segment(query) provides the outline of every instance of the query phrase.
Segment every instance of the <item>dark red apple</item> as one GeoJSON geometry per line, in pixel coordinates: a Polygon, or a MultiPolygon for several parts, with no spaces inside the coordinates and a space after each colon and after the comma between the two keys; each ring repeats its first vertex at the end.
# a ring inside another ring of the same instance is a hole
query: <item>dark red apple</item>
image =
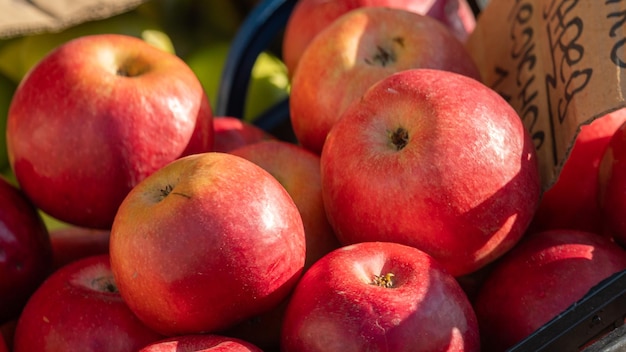
{"type": "Polygon", "coordinates": [[[590,289],[604,279],[615,273],[626,269],[626,251],[607,238],[594,233],[575,230],[551,230],[530,234],[496,263],[477,294],[474,306],[479,323],[484,351],[503,351],[525,338],[584,296],[590,289]]]}
{"type": "Polygon", "coordinates": [[[603,224],[606,234],[611,237],[622,246],[626,246],[626,217],[624,216],[626,208],[626,123],[625,121],[618,128],[611,137],[607,147],[602,157],[599,169],[599,204],[602,215],[603,224]]]}
{"type": "Polygon", "coordinates": [[[94,229],[75,226],[58,227],[49,231],[50,235],[53,253],[53,268],[57,269],[71,262],[87,257],[100,254],[109,254],[109,246],[110,230],[94,229]]]}
{"type": "Polygon", "coordinates": [[[286,351],[312,352],[403,351],[454,351],[461,352],[480,351],[478,325],[470,302],[457,282],[435,259],[416,248],[390,242],[364,242],[335,250],[318,261],[303,275],[288,304],[281,339],[281,350],[286,351]]]}
{"type": "Polygon", "coordinates": [[[213,119],[214,135],[214,145],[213,150],[219,152],[229,152],[240,147],[262,141],[274,139],[275,137],[269,133],[253,124],[235,117],[225,116],[218,116],[213,119]]]}
{"type": "Polygon", "coordinates": [[[18,317],[22,308],[30,296],[52,271],[52,250],[49,234],[41,217],[32,203],[21,191],[2,177],[0,178],[0,324],[18,317]]]}
{"type": "Polygon", "coordinates": [[[559,176],[551,188],[544,192],[538,209],[530,226],[530,231],[535,232],[556,229],[574,229],[601,234],[605,234],[605,221],[600,204],[600,182],[599,178],[601,161],[612,137],[620,126],[626,121],[626,109],[620,109],[595,120],[591,124],[582,126],[568,158],[562,168],[559,176]]]}
{"type": "Polygon", "coordinates": [[[321,156],[322,190],[326,212],[337,237],[344,244],[372,241],[396,242],[416,247],[432,255],[454,276],[462,276],[478,270],[510,250],[525,233],[539,202],[541,187],[536,151],[528,133],[517,113],[500,95],[480,82],[462,75],[442,70],[414,69],[396,73],[378,82],[347,110],[329,134],[321,156]]]}
{"type": "Polygon", "coordinates": [[[262,350],[251,343],[243,340],[219,335],[209,334],[200,334],[198,335],[182,335],[161,340],[150,344],[138,351],[141,352],[200,352],[204,351],[209,352],[262,352],[262,350]]]}
{"type": "Polygon", "coordinates": [[[120,352],[125,351],[134,352],[150,343],[164,337],[145,326],[130,310],[117,290],[111,269],[108,255],[99,255],[82,259],[69,264],[51,274],[30,298],[17,323],[14,340],[14,352],[51,351],[96,351],[101,352],[110,351],[120,352]]]}
{"type": "Polygon", "coordinates": [[[306,250],[304,227],[297,207],[288,192],[272,175],[251,161],[228,153],[210,152],[183,157],[167,165],[145,179],[130,192],[119,208],[111,231],[110,252],[113,272],[121,294],[130,307],[145,324],[166,335],[208,333],[226,329],[244,320],[274,309],[291,292],[303,270],[306,250]]]}

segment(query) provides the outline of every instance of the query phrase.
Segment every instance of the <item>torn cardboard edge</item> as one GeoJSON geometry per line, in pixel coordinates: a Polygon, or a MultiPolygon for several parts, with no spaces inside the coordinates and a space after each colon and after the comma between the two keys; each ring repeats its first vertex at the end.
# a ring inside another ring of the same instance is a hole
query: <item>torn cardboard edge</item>
{"type": "Polygon", "coordinates": [[[477,26],[467,41],[467,47],[480,69],[484,83],[491,87],[507,100],[517,111],[531,135],[538,155],[544,190],[548,189],[556,180],[582,126],[613,111],[626,107],[624,96],[626,85],[626,0],[583,1],[579,0],[491,0],[477,20],[477,26]]]}
{"type": "Polygon", "coordinates": [[[109,0],[105,2],[97,0],[82,0],[78,1],[66,0],[53,1],[39,0],[0,0],[0,39],[4,39],[48,32],[57,32],[82,23],[106,18],[132,10],[148,0],[109,0]]]}

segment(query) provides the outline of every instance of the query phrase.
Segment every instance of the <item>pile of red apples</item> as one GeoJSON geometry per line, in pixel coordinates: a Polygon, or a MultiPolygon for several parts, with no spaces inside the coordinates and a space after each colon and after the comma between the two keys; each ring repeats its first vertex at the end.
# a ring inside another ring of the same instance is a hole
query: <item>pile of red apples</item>
{"type": "Polygon", "coordinates": [[[285,140],[232,116],[213,116],[211,104],[193,72],[180,58],[133,37],[105,34],[80,37],[59,46],[29,71],[13,96],[7,123],[7,147],[16,184],[0,178],[0,351],[47,351],[506,351],[585,295],[595,284],[626,267],[626,118],[619,110],[583,126],[558,179],[543,191],[535,146],[516,111],[501,96],[481,82],[480,71],[463,44],[476,24],[471,8],[462,0],[298,1],[284,32],[282,55],[290,75],[290,120],[297,142],[285,140]],[[67,228],[48,230],[39,211],[68,224],[67,228]]]}

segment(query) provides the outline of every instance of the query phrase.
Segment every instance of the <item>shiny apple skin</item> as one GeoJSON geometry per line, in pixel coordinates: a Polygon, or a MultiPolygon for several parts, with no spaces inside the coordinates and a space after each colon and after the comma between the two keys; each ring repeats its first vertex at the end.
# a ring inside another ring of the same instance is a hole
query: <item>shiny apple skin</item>
{"type": "Polygon", "coordinates": [[[163,337],[140,322],[128,307],[116,289],[112,274],[108,255],[98,255],[85,258],[69,264],[55,272],[37,289],[28,302],[17,323],[14,340],[14,352],[55,351],[133,352],[146,345],[163,337]]]}
{"type": "Polygon", "coordinates": [[[453,276],[461,276],[478,270],[507,252],[522,238],[538,206],[541,188],[536,152],[529,135],[517,114],[503,98],[482,83],[462,75],[440,70],[412,69],[391,75],[368,90],[360,101],[351,106],[330,132],[321,156],[323,198],[328,218],[342,245],[368,241],[385,241],[396,242],[416,247],[435,257],[453,276]]]}
{"type": "Polygon", "coordinates": [[[199,334],[195,335],[183,335],[169,338],[155,342],[139,350],[139,352],[182,352],[186,351],[211,352],[263,352],[260,348],[246,341],[235,338],[211,334],[199,334]]]}
{"type": "Polygon", "coordinates": [[[226,153],[212,152],[192,155],[176,160],[148,177],[132,190],[122,204],[116,216],[111,233],[110,248],[112,267],[120,292],[135,314],[150,327],[168,336],[173,335],[216,332],[230,327],[246,319],[273,309],[288,295],[301,275],[304,266],[306,249],[303,223],[296,205],[282,185],[269,173],[246,159],[226,153]]]}
{"type": "Polygon", "coordinates": [[[10,162],[20,186],[38,207],[55,218],[79,226],[110,229],[117,208],[130,189],[142,179],[167,163],[183,155],[211,150],[213,139],[211,107],[197,78],[188,66],[177,56],[159,49],[138,38],[123,35],[103,34],[81,37],[62,44],[32,68],[17,88],[9,110],[7,125],[7,143],[10,162]]]}
{"type": "Polygon", "coordinates": [[[626,252],[611,240],[591,232],[565,229],[536,232],[526,237],[512,250],[494,265],[476,296],[474,307],[479,323],[484,352],[504,351],[528,336],[581,298],[594,286],[611,275],[626,269],[626,252]]]}
{"type": "Polygon", "coordinates": [[[235,149],[251,144],[262,141],[275,139],[275,137],[261,128],[253,124],[239,118],[230,116],[218,116],[213,119],[214,133],[214,146],[213,151],[222,152],[230,152],[235,149]]]}
{"type": "Polygon", "coordinates": [[[52,271],[52,249],[49,234],[42,220],[35,207],[26,195],[4,178],[0,176],[0,303],[0,324],[17,318],[30,296],[52,271]]]}
{"type": "Polygon", "coordinates": [[[288,305],[282,332],[281,350],[306,352],[409,351],[480,351],[478,324],[470,302],[456,280],[433,258],[416,248],[390,242],[365,242],[337,249],[316,262],[303,276],[298,284],[288,305]],[[393,274],[391,287],[381,287],[373,283],[374,276],[385,276],[389,273],[393,274]]]}

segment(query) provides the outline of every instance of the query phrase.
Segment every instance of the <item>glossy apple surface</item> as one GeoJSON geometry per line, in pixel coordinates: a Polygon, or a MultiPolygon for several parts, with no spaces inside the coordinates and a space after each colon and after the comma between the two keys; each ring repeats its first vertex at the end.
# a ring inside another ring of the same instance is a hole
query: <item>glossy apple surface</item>
{"type": "Polygon", "coordinates": [[[344,247],[330,253],[314,264],[303,276],[299,282],[288,305],[282,332],[282,350],[307,352],[356,351],[480,351],[478,326],[471,304],[456,281],[435,259],[416,248],[389,242],[367,242],[344,247]]]}
{"type": "Polygon", "coordinates": [[[594,233],[575,230],[552,230],[531,234],[526,237],[497,263],[484,282],[476,297],[474,305],[482,337],[484,351],[504,351],[532,333],[581,298],[595,285],[612,274],[626,269],[626,252],[615,243],[594,233]]]}
{"type": "Polygon", "coordinates": [[[35,207],[23,193],[4,178],[0,176],[0,303],[0,324],[17,317],[30,296],[44,280],[52,270],[52,252],[49,234],[35,207]]]}
{"type": "Polygon", "coordinates": [[[135,37],[120,35],[92,35],[78,38],[61,45],[36,65],[18,87],[9,110],[7,129],[7,142],[10,161],[20,186],[38,207],[55,218],[78,226],[109,229],[117,208],[129,190],[141,180],[167,163],[183,155],[211,150],[213,144],[212,115],[210,106],[199,81],[188,66],[176,56],[156,48],[135,37]]]}
{"type": "Polygon", "coordinates": [[[393,73],[412,68],[427,68],[451,71],[479,79],[478,69],[463,45],[438,21],[430,17],[395,8],[375,7],[364,7],[351,11],[330,25],[313,39],[301,57],[298,69],[294,72],[289,103],[290,116],[295,136],[300,144],[313,152],[320,153],[328,133],[351,102],[358,100],[371,85],[393,73]]]}
{"type": "Polygon", "coordinates": [[[524,234],[538,205],[541,188],[536,153],[529,136],[517,114],[503,98],[482,83],[462,75],[440,70],[412,69],[394,74],[376,84],[356,103],[350,107],[330,132],[321,156],[322,194],[328,218],[340,242],[347,244],[369,241],[391,241],[416,247],[435,257],[455,277],[476,271],[511,249],[524,234]]]}
{"type": "Polygon", "coordinates": [[[542,231],[556,229],[574,229],[601,234],[605,234],[605,221],[600,203],[600,163],[612,137],[618,129],[626,120],[626,109],[620,109],[595,120],[591,124],[582,126],[568,158],[562,168],[558,178],[552,187],[543,193],[541,202],[530,227],[532,231],[542,231]]]}
{"type": "Polygon", "coordinates": [[[198,335],[185,335],[173,337],[158,341],[142,348],[139,352],[182,352],[186,351],[227,352],[262,352],[262,350],[254,345],[246,341],[234,338],[219,335],[207,334],[202,334],[198,335]]]}
{"type": "Polygon", "coordinates": [[[602,156],[599,169],[599,204],[602,214],[602,218],[606,235],[611,237],[622,246],[626,246],[626,221],[623,215],[626,210],[626,198],[624,195],[626,188],[626,121],[619,126],[610,139],[607,147],[602,156]]]}
{"type": "Polygon", "coordinates": [[[140,348],[164,337],[141,323],[128,307],[117,290],[112,274],[108,255],[99,255],[83,259],[70,264],[51,274],[30,298],[17,323],[14,340],[14,352],[41,351],[113,351],[117,352],[128,351],[136,351],[140,348]]]}
{"type": "MultiPolygon", "coordinates": [[[[304,271],[329,252],[340,247],[339,243],[327,219],[322,198],[320,164],[320,156],[294,144],[277,140],[269,140],[241,147],[234,150],[230,154],[242,157],[257,164],[274,176],[283,186],[291,196],[299,210],[304,226],[306,241],[306,256],[304,271]]],[[[275,309],[270,312],[252,318],[240,324],[227,332],[269,350],[279,345],[282,320],[286,306],[285,301],[275,309]]]]}
{"type": "Polygon", "coordinates": [[[257,126],[238,118],[230,116],[217,116],[213,119],[214,133],[214,142],[213,151],[222,152],[229,152],[240,147],[258,142],[275,138],[274,136],[257,126]]]}
{"type": "Polygon", "coordinates": [[[109,254],[109,246],[110,230],[95,229],[73,226],[66,226],[57,228],[49,231],[52,246],[53,256],[53,268],[57,269],[76,260],[95,255],[105,254],[109,254]]]}
{"type": "Polygon", "coordinates": [[[233,150],[231,154],[239,156],[255,163],[267,171],[276,178],[292,197],[301,215],[305,231],[307,251],[306,255],[305,270],[321,257],[340,246],[326,215],[322,195],[321,175],[320,166],[320,157],[298,145],[283,141],[274,140],[256,143],[233,150]]]}
{"type": "Polygon", "coordinates": [[[287,191],[271,174],[246,159],[226,153],[211,152],[192,155],[174,161],[145,179],[131,191],[119,208],[111,231],[110,250],[113,272],[121,294],[137,316],[149,326],[166,335],[173,335],[216,332],[274,308],[287,296],[301,275],[305,260],[305,237],[303,224],[297,207],[287,191]]]}
{"type": "Polygon", "coordinates": [[[466,0],[361,0],[339,1],[313,0],[299,0],[294,8],[286,24],[284,38],[282,44],[282,54],[289,73],[293,74],[303,52],[316,35],[341,16],[356,8],[372,6],[381,6],[401,9],[432,17],[444,23],[447,27],[459,40],[464,41],[473,30],[476,24],[476,20],[472,11],[466,0]]]}

